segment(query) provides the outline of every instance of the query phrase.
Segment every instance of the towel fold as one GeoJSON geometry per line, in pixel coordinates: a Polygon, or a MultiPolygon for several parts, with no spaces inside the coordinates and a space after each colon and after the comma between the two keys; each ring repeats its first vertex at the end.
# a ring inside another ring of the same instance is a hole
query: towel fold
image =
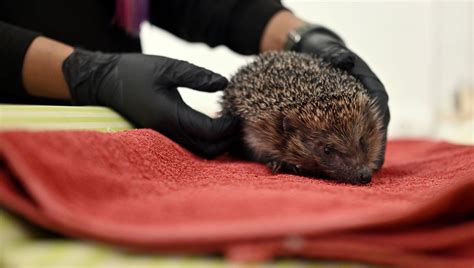
{"type": "Polygon", "coordinates": [[[247,261],[264,260],[280,256],[297,256],[359,261],[408,267],[472,267],[474,263],[474,147],[422,140],[408,140],[390,141],[387,146],[386,162],[383,169],[375,174],[371,183],[364,186],[342,184],[292,175],[272,175],[264,165],[236,160],[226,157],[211,161],[198,158],[153,130],[132,130],[114,133],[104,133],[89,131],[54,131],[36,132],[14,131],[0,133],[0,203],[34,223],[69,236],[102,241],[137,250],[168,252],[222,253],[232,260],[247,261]]]}

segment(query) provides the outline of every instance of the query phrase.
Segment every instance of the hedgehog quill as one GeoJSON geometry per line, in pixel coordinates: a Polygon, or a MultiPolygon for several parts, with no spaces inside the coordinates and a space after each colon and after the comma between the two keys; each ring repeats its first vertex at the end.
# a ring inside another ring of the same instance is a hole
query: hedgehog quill
{"type": "Polygon", "coordinates": [[[243,144],[246,152],[246,158],[267,164],[274,173],[285,172],[355,184],[365,184],[370,182],[383,148],[383,122],[374,102],[369,96],[363,85],[347,72],[333,67],[319,58],[304,54],[292,52],[267,52],[258,56],[256,60],[240,69],[232,78],[224,93],[222,101],[222,114],[235,116],[242,120],[243,134],[243,144]]]}

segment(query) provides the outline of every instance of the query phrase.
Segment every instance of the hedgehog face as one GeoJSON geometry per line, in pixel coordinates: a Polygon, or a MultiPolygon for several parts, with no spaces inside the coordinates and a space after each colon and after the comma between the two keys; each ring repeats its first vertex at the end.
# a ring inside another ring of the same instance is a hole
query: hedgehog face
{"type": "Polygon", "coordinates": [[[331,100],[332,107],[327,107],[323,110],[313,107],[308,107],[289,114],[282,120],[282,127],[286,142],[285,146],[281,146],[282,161],[292,170],[300,174],[326,178],[356,184],[365,184],[371,181],[372,174],[377,168],[383,144],[382,120],[373,104],[366,95],[360,94],[354,99],[345,99],[331,100]],[[303,109],[311,109],[313,113],[308,113],[303,109]],[[311,114],[313,116],[301,116],[311,114]]]}

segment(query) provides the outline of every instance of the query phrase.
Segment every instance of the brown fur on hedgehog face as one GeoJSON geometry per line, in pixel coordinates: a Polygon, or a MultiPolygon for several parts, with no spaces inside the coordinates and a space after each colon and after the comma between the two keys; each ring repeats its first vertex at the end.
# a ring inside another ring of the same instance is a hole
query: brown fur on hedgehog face
{"type": "Polygon", "coordinates": [[[376,170],[383,144],[382,121],[373,103],[364,92],[360,92],[352,99],[342,96],[336,95],[324,100],[325,105],[309,105],[278,115],[274,113],[273,118],[250,121],[245,129],[253,129],[245,134],[245,140],[248,146],[260,154],[255,157],[270,163],[274,172],[283,171],[326,178],[356,184],[364,184],[370,182],[372,173],[376,170]]]}

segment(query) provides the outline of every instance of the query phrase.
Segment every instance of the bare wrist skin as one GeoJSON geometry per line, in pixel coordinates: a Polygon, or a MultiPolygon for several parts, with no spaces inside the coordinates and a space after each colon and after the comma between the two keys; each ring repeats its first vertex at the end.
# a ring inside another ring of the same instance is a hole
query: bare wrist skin
{"type": "Polygon", "coordinates": [[[62,70],[62,62],[74,51],[73,47],[64,44],[48,38],[40,36],[33,40],[26,53],[23,64],[22,75],[23,84],[28,93],[33,96],[61,99],[70,99],[69,89],[64,78],[62,70]]]}
{"type": "Polygon", "coordinates": [[[298,18],[294,14],[286,10],[284,10],[277,13],[271,18],[266,27],[262,36],[260,47],[260,52],[272,50],[283,50],[285,44],[287,40],[288,34],[289,32],[302,26],[308,24],[308,23],[298,18]]]}

